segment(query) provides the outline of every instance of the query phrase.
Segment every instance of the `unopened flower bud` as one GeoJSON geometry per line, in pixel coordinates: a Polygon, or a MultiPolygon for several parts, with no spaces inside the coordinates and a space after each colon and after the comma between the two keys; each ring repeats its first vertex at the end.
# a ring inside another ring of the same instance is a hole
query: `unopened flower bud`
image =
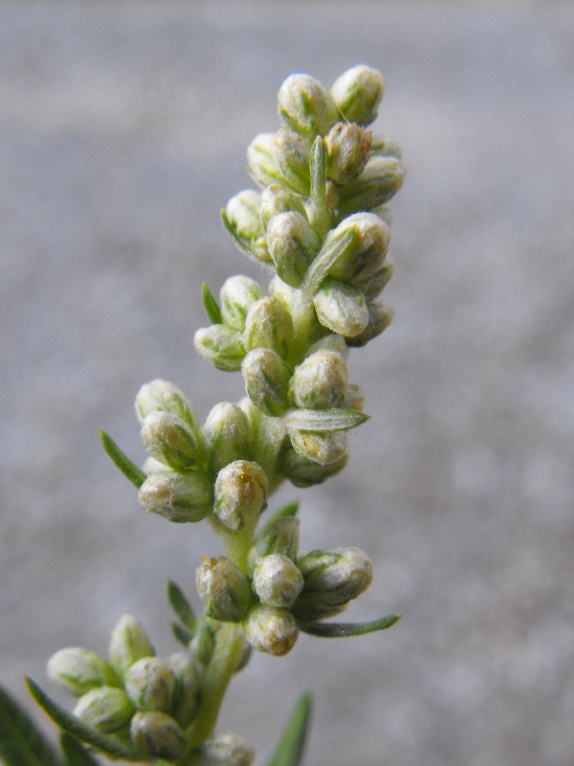
{"type": "Polygon", "coordinates": [[[373,136],[371,144],[371,154],[374,155],[395,157],[400,160],[402,157],[402,152],[400,146],[395,142],[383,136],[373,136]]]}
{"type": "Polygon", "coordinates": [[[245,350],[249,351],[259,348],[268,348],[276,352],[285,360],[293,341],[293,323],[289,313],[281,302],[276,297],[268,296],[253,304],[247,317],[244,335],[245,350]]]}
{"type": "Polygon", "coordinates": [[[294,334],[300,344],[305,345],[324,335],[324,329],[318,322],[312,299],[302,291],[287,284],[280,277],[276,276],[271,280],[269,287],[269,293],[281,301],[291,316],[294,328],[294,334]]]}
{"type": "Polygon", "coordinates": [[[129,668],[137,661],[146,657],[152,657],[156,654],[147,635],[140,624],[130,615],[125,614],[118,621],[112,631],[110,639],[109,653],[111,664],[120,676],[124,677],[129,668]]]}
{"type": "Polygon", "coordinates": [[[125,677],[125,690],[131,700],[139,710],[148,710],[169,711],[176,687],[176,677],[172,670],[155,656],[138,660],[129,669],[125,677]]]}
{"type": "Polygon", "coordinates": [[[365,280],[371,277],[382,267],[387,251],[390,238],[390,229],[375,213],[357,213],[347,217],[328,236],[321,252],[336,248],[344,237],[352,236],[348,244],[341,252],[331,267],[328,272],[331,277],[348,281],[365,280]]]}
{"type": "Polygon", "coordinates": [[[300,196],[292,191],[279,184],[272,184],[263,190],[261,197],[261,208],[260,213],[262,225],[266,231],[270,218],[280,213],[294,211],[306,216],[305,209],[300,196]]]}
{"type": "Polygon", "coordinates": [[[315,294],[313,300],[319,322],[333,332],[346,337],[352,337],[364,331],[369,321],[368,309],[364,297],[358,288],[345,282],[327,277],[315,294]]]}
{"type": "Polygon", "coordinates": [[[212,558],[204,558],[203,563],[196,571],[196,581],[199,594],[205,605],[208,616],[226,622],[240,622],[245,616],[253,602],[253,596],[249,579],[231,560],[224,556],[220,556],[212,558]]]}
{"type": "Polygon", "coordinates": [[[220,290],[221,310],[223,321],[229,328],[243,332],[245,325],[246,317],[251,306],[264,296],[263,291],[258,282],[244,275],[237,275],[227,279],[220,290]]]}
{"type": "Polygon", "coordinates": [[[238,405],[227,402],[221,402],[212,408],[201,430],[210,456],[210,469],[216,473],[226,465],[246,455],[249,445],[249,425],[247,417],[238,405]]]}
{"type": "Polygon", "coordinates": [[[209,479],[198,471],[193,471],[183,474],[165,471],[149,475],[139,489],[138,500],[146,511],[160,515],[173,522],[179,523],[200,521],[210,512],[213,500],[213,487],[209,479]]]}
{"type": "Polygon", "coordinates": [[[163,411],[154,411],[147,415],[143,421],[141,434],[145,445],[151,456],[177,470],[187,470],[195,466],[201,455],[201,446],[198,432],[190,427],[179,416],[163,411]]]}
{"type": "Polygon", "coordinates": [[[368,160],[371,142],[371,134],[355,123],[346,123],[338,122],[325,137],[326,163],[327,176],[337,185],[344,185],[354,180],[363,170],[368,160]]]}
{"type": "Polygon", "coordinates": [[[120,686],[121,682],[114,670],[107,662],[93,652],[77,647],[63,649],[55,653],[50,659],[47,666],[47,673],[50,678],[74,696],[78,697],[96,687],[105,686],[120,686]]]}
{"type": "Polygon", "coordinates": [[[262,468],[256,463],[243,460],[238,460],[227,465],[219,472],[215,484],[215,497],[214,512],[224,526],[235,531],[240,530],[255,523],[267,506],[267,496],[268,484],[266,475],[262,468]]]}
{"type": "Polygon", "coordinates": [[[275,135],[273,141],[274,156],[284,178],[288,185],[300,194],[309,195],[310,189],[310,142],[300,135],[291,131],[281,129],[275,135]]]}
{"type": "Polygon", "coordinates": [[[354,181],[340,190],[339,213],[344,216],[357,211],[370,211],[385,203],[392,198],[401,187],[405,176],[405,170],[400,160],[394,157],[375,156],[370,158],[360,176],[354,181]]]}
{"type": "Polygon", "coordinates": [[[291,376],[291,369],[275,351],[267,348],[259,348],[249,352],[246,356],[242,366],[242,374],[244,379],[246,391],[253,404],[268,416],[275,417],[283,415],[289,408],[288,389],[291,376]]]}
{"type": "Polygon", "coordinates": [[[253,570],[258,559],[273,554],[279,554],[292,560],[296,558],[299,545],[299,520],[291,516],[277,518],[265,527],[257,537],[253,546],[250,550],[248,556],[248,567],[253,570]]]}
{"type": "Polygon", "coordinates": [[[254,759],[254,752],[244,740],[232,733],[217,734],[214,738],[206,740],[197,750],[194,754],[190,762],[190,766],[251,766],[254,759]]]}
{"type": "Polygon", "coordinates": [[[282,554],[272,554],[258,559],[253,574],[253,586],[257,595],[262,602],[274,607],[288,607],[292,605],[303,588],[304,582],[303,576],[292,560],[282,554]]]}
{"type": "Polygon", "coordinates": [[[157,411],[162,411],[175,415],[192,427],[197,427],[197,420],[186,397],[177,387],[165,380],[157,379],[143,385],[136,396],[135,405],[136,414],[141,425],[148,414],[157,411]]]}
{"type": "Polygon", "coordinates": [[[307,74],[294,74],[286,79],[279,90],[278,101],[279,118],[286,128],[313,139],[317,134],[324,136],[339,118],[339,114],[336,106],[330,95],[321,83],[307,74]]]}
{"type": "Polygon", "coordinates": [[[265,262],[270,262],[270,256],[268,252],[263,228],[260,217],[261,194],[254,190],[249,189],[241,192],[229,200],[225,210],[226,225],[230,226],[238,240],[242,243],[243,247],[247,249],[259,260],[265,262]]]}
{"type": "Polygon", "coordinates": [[[194,344],[197,351],[203,358],[213,363],[216,368],[225,371],[238,371],[245,355],[242,333],[234,330],[222,324],[217,324],[206,328],[202,328],[195,332],[194,344]]]}
{"type": "Polygon", "coordinates": [[[364,393],[360,386],[356,384],[349,384],[345,392],[344,398],[341,404],[341,408],[346,409],[353,409],[362,413],[364,405],[364,393]]]}
{"type": "Polygon", "coordinates": [[[175,693],[172,704],[171,713],[180,725],[185,728],[189,725],[197,713],[200,702],[200,688],[201,678],[199,670],[193,656],[189,651],[175,653],[170,656],[165,664],[174,672],[177,682],[175,693]]]}
{"type": "Polygon", "coordinates": [[[340,462],[348,457],[346,434],[341,432],[321,432],[294,430],[290,435],[291,443],[294,449],[299,455],[323,466],[329,466],[340,462]]]}
{"type": "Polygon", "coordinates": [[[296,367],[290,383],[290,398],[297,407],[319,409],[338,407],[341,403],[347,386],[347,368],[344,357],[335,351],[317,351],[306,358],[301,364],[296,367]]]}
{"type": "Polygon", "coordinates": [[[369,316],[369,323],[362,333],[347,340],[348,345],[354,347],[361,347],[367,344],[371,340],[383,332],[390,324],[394,315],[394,311],[390,305],[374,301],[368,304],[369,316]]]}
{"type": "Polygon", "coordinates": [[[311,262],[319,250],[320,244],[320,238],[301,213],[293,212],[286,212],[274,216],[269,222],[267,230],[267,239],[270,253],[279,276],[282,280],[293,287],[299,287],[311,262]]]}
{"type": "Polygon", "coordinates": [[[255,649],[276,656],[282,656],[288,653],[296,643],[299,631],[297,623],[291,612],[287,609],[263,605],[253,607],[244,623],[244,628],[247,639],[255,649]]]}
{"type": "Polygon", "coordinates": [[[308,487],[322,483],[327,479],[337,474],[344,468],[348,461],[348,452],[345,450],[340,458],[332,463],[325,465],[316,462],[296,452],[293,448],[289,448],[282,453],[279,460],[278,467],[279,472],[293,484],[298,487],[308,487]]]}
{"type": "Polygon", "coordinates": [[[372,565],[366,554],[358,548],[335,548],[325,551],[315,550],[298,560],[298,565],[303,575],[305,582],[303,594],[309,597],[314,596],[322,603],[329,606],[341,606],[356,598],[366,590],[372,581],[372,565]]]}
{"type": "Polygon", "coordinates": [[[362,292],[367,302],[374,300],[382,291],[392,277],[394,268],[391,261],[385,260],[382,266],[377,272],[367,279],[363,281],[357,281],[355,284],[362,292]]]}
{"type": "Polygon", "coordinates": [[[275,159],[273,149],[273,134],[269,133],[263,133],[257,135],[250,144],[247,151],[248,171],[253,180],[261,187],[264,188],[273,183],[283,183],[283,177],[275,159]]]}
{"type": "Polygon", "coordinates": [[[102,686],[86,693],[79,699],[73,713],[85,723],[102,733],[107,734],[116,732],[128,723],[134,712],[134,707],[123,690],[115,687],[102,686]]]}
{"type": "Polygon", "coordinates": [[[343,73],[336,81],[332,87],[330,92],[339,110],[347,121],[367,125],[376,120],[378,107],[383,95],[384,87],[384,81],[379,72],[369,67],[362,65],[358,65],[343,73]]]}
{"type": "Polygon", "coordinates": [[[346,360],[348,356],[349,350],[344,338],[341,336],[330,332],[329,334],[325,335],[309,347],[307,357],[315,353],[324,351],[335,352],[341,355],[346,360]]]}
{"type": "Polygon", "coordinates": [[[182,753],[186,740],[185,735],[175,719],[163,712],[155,711],[151,712],[136,712],[132,719],[130,727],[130,733],[133,743],[144,753],[148,756],[173,761],[182,753]]]}

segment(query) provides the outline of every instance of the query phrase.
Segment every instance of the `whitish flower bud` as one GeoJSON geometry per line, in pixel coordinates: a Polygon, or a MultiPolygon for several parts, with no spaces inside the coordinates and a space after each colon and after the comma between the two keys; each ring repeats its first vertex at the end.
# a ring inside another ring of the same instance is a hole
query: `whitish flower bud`
{"type": "Polygon", "coordinates": [[[187,470],[195,466],[201,455],[201,447],[197,431],[191,429],[182,419],[175,415],[167,412],[154,411],[147,415],[143,421],[141,434],[145,445],[151,456],[177,470],[187,470]]]}
{"type": "Polygon", "coordinates": [[[121,682],[114,670],[108,663],[93,652],[77,647],[61,649],[53,655],[48,662],[47,673],[50,678],[74,696],[79,697],[97,686],[121,686],[121,682]]]}
{"type": "Polygon", "coordinates": [[[371,134],[355,123],[346,123],[338,122],[325,137],[326,163],[327,177],[338,185],[344,185],[354,180],[363,170],[368,160],[371,143],[371,134]]]}
{"type": "Polygon", "coordinates": [[[310,142],[298,134],[281,128],[275,135],[273,141],[274,156],[284,178],[288,185],[300,194],[309,195],[310,189],[310,142]]]}
{"type": "Polygon", "coordinates": [[[167,472],[171,472],[171,468],[164,463],[152,457],[148,457],[144,462],[142,466],[142,471],[148,476],[155,473],[169,471],[167,472]]]}
{"type": "Polygon", "coordinates": [[[182,474],[166,471],[150,475],[143,483],[139,489],[138,498],[140,503],[146,511],[160,515],[173,522],[179,523],[200,521],[210,512],[213,500],[213,486],[207,477],[195,471],[182,474]]]}
{"type": "Polygon", "coordinates": [[[305,209],[300,196],[293,192],[278,184],[273,184],[264,189],[261,196],[261,206],[260,213],[262,225],[266,229],[271,218],[279,213],[295,211],[305,216],[305,209]]]}
{"type": "Polygon", "coordinates": [[[232,229],[235,235],[245,248],[251,251],[256,258],[264,262],[270,262],[270,256],[268,252],[263,228],[260,217],[261,194],[254,190],[249,189],[241,192],[229,200],[225,212],[228,224],[232,229]]]}
{"type": "Polygon", "coordinates": [[[364,405],[364,393],[360,386],[356,384],[349,384],[345,392],[344,398],[341,404],[341,408],[346,409],[353,409],[362,413],[364,405]]]}
{"type": "Polygon", "coordinates": [[[346,450],[338,460],[331,464],[323,465],[297,453],[294,449],[290,448],[282,453],[279,460],[278,467],[279,472],[293,484],[298,487],[308,487],[322,483],[327,479],[339,473],[346,465],[348,461],[348,454],[346,450]]]}
{"type": "Polygon", "coordinates": [[[315,595],[324,604],[332,606],[341,606],[356,598],[366,590],[372,581],[372,565],[366,554],[358,548],[334,548],[326,551],[315,550],[298,560],[298,565],[305,579],[304,593],[308,595],[315,595]]]}
{"type": "Polygon", "coordinates": [[[141,710],[150,710],[169,711],[176,687],[176,677],[172,670],[156,657],[151,657],[138,660],[128,670],[125,677],[125,690],[132,702],[141,710]]]}
{"type": "Polygon", "coordinates": [[[267,506],[267,496],[268,484],[266,475],[262,468],[256,463],[243,460],[237,460],[224,467],[218,474],[215,484],[215,497],[214,512],[224,526],[235,531],[240,530],[255,523],[267,506]]]}
{"type": "Polygon", "coordinates": [[[369,321],[369,314],[365,299],[359,289],[352,285],[332,278],[327,278],[315,294],[313,300],[319,322],[333,332],[348,337],[358,335],[365,330],[369,321]]]}
{"type": "Polygon", "coordinates": [[[250,144],[247,151],[248,171],[253,180],[261,187],[264,188],[273,183],[283,183],[283,177],[275,159],[273,149],[273,134],[269,133],[263,133],[257,135],[250,144]]]}
{"type": "Polygon", "coordinates": [[[197,351],[203,358],[213,363],[216,368],[225,371],[238,371],[241,367],[241,363],[245,355],[242,333],[234,330],[222,324],[219,324],[200,329],[194,335],[194,344],[197,351]]]}
{"type": "Polygon", "coordinates": [[[288,653],[294,646],[298,637],[299,629],[295,619],[289,610],[265,605],[253,607],[244,623],[244,628],[247,639],[255,649],[276,656],[282,656],[288,653]]]}
{"type": "Polygon", "coordinates": [[[390,229],[375,213],[356,213],[345,218],[339,226],[329,234],[322,250],[324,252],[337,247],[343,237],[347,237],[350,231],[353,235],[349,243],[341,252],[329,270],[330,277],[348,281],[365,280],[371,277],[382,267],[387,251],[390,238],[390,229]]]}
{"type": "Polygon", "coordinates": [[[354,181],[340,190],[339,213],[344,216],[357,211],[370,211],[385,203],[392,198],[401,187],[405,176],[405,170],[400,160],[394,157],[373,156],[369,160],[365,168],[359,177],[354,181]]]}
{"type": "Polygon", "coordinates": [[[212,558],[203,558],[203,563],[196,571],[196,581],[199,594],[205,605],[208,616],[226,622],[240,622],[245,616],[253,602],[253,596],[249,579],[231,560],[224,556],[220,556],[212,558]]]}
{"type": "Polygon", "coordinates": [[[90,690],[80,698],[73,712],[82,721],[98,731],[105,734],[116,732],[128,723],[134,712],[134,707],[123,690],[115,687],[105,686],[90,690]]]}
{"type": "Polygon", "coordinates": [[[130,733],[133,743],[146,755],[171,761],[175,760],[183,751],[186,740],[185,736],[175,719],[165,713],[153,711],[155,712],[136,712],[132,719],[130,727],[130,733]]]}
{"type": "Polygon", "coordinates": [[[252,305],[262,298],[264,294],[262,289],[258,282],[248,277],[241,275],[237,275],[227,279],[220,290],[221,310],[223,321],[229,328],[243,332],[247,314],[252,305]]]}
{"type": "Polygon", "coordinates": [[[268,348],[279,354],[282,358],[286,358],[293,341],[293,323],[290,315],[284,306],[277,298],[268,296],[253,304],[247,316],[244,335],[245,350],[249,351],[259,348],[268,348]]]}
{"type": "Polygon", "coordinates": [[[153,657],[155,652],[143,628],[132,616],[125,614],[119,619],[111,633],[109,651],[110,661],[115,670],[123,677],[130,667],[137,661],[146,657],[153,657]]]}
{"type": "Polygon", "coordinates": [[[311,139],[315,137],[318,133],[324,136],[339,118],[337,108],[332,98],[321,83],[307,74],[294,74],[286,79],[279,90],[278,99],[279,118],[285,127],[311,139]]]}
{"type": "Polygon", "coordinates": [[[319,351],[307,357],[301,364],[296,367],[290,383],[290,398],[297,407],[319,409],[338,407],[342,402],[347,385],[347,368],[344,357],[335,351],[319,351]]]}
{"type": "Polygon", "coordinates": [[[255,542],[248,555],[248,567],[253,570],[258,559],[274,554],[279,554],[292,560],[296,558],[299,545],[299,520],[291,516],[279,518],[269,524],[257,537],[255,542]]]}
{"type": "Polygon", "coordinates": [[[384,82],[380,72],[363,65],[358,65],[344,72],[336,81],[331,89],[331,94],[339,110],[347,121],[367,125],[376,120],[378,107],[384,93],[384,82]]]}
{"type": "Polygon", "coordinates": [[[337,464],[348,457],[346,434],[341,432],[327,432],[329,433],[294,430],[290,435],[291,443],[294,449],[299,455],[323,466],[337,464]]]}
{"type": "Polygon", "coordinates": [[[270,294],[280,300],[291,316],[293,323],[296,341],[300,347],[305,347],[324,334],[324,328],[318,322],[312,299],[302,291],[288,285],[276,275],[271,281],[269,287],[270,294]]]}
{"type": "Polygon", "coordinates": [[[165,380],[157,379],[142,386],[136,397],[135,404],[136,414],[141,425],[148,414],[159,411],[170,413],[178,417],[192,427],[197,427],[197,421],[190,404],[184,395],[177,387],[165,380]]]}
{"type": "Polygon", "coordinates": [[[311,262],[319,250],[320,244],[320,238],[301,213],[293,212],[286,212],[274,216],[269,222],[267,230],[267,238],[269,250],[279,276],[282,280],[293,287],[299,287],[311,262]]]}
{"type": "Polygon", "coordinates": [[[371,340],[383,332],[390,324],[394,315],[394,311],[390,305],[374,301],[368,305],[369,315],[369,323],[362,333],[347,340],[348,345],[354,347],[361,347],[367,344],[371,340]]]}
{"type": "Polygon", "coordinates": [[[247,417],[238,405],[227,402],[221,402],[212,408],[201,430],[205,440],[210,456],[210,469],[216,473],[227,464],[245,456],[249,448],[249,425],[247,417]]]}
{"type": "Polygon", "coordinates": [[[398,159],[402,159],[402,152],[400,146],[392,140],[382,136],[372,136],[371,153],[373,155],[396,157],[398,159]]]}
{"type": "Polygon", "coordinates": [[[172,705],[171,713],[180,725],[185,728],[189,725],[197,713],[200,702],[200,692],[201,676],[198,666],[190,652],[179,652],[170,656],[166,663],[176,676],[177,683],[172,705]]]}
{"type": "Polygon", "coordinates": [[[288,389],[291,376],[291,369],[275,351],[265,348],[259,348],[249,352],[246,356],[242,366],[242,372],[247,393],[253,404],[268,416],[275,417],[283,415],[289,408],[288,389]]]}
{"type": "Polygon", "coordinates": [[[262,602],[274,607],[288,607],[292,605],[303,588],[304,582],[303,576],[292,560],[282,554],[272,554],[259,559],[253,572],[253,586],[257,595],[262,602]]]}
{"type": "Polygon", "coordinates": [[[357,281],[355,284],[362,292],[367,302],[374,300],[382,291],[392,277],[394,267],[391,261],[385,260],[381,268],[373,275],[369,278],[363,281],[357,281]]]}
{"type": "Polygon", "coordinates": [[[254,752],[244,740],[232,733],[222,733],[211,739],[207,740],[197,749],[197,753],[194,753],[190,762],[190,766],[251,766],[254,759],[254,752]]]}

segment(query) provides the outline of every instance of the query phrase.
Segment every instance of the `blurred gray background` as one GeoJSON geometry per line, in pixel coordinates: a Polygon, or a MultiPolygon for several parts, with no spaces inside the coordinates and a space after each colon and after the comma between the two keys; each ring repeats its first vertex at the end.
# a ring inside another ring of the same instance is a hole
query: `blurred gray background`
{"type": "Polygon", "coordinates": [[[405,619],[389,632],[343,641],[324,641],[303,636],[290,656],[279,660],[258,655],[231,686],[220,724],[244,736],[257,748],[263,765],[301,691],[312,688],[316,706],[307,764],[371,766],[574,766],[574,411],[572,369],[574,358],[574,5],[569,2],[470,4],[443,2],[159,2],[129,1],[42,2],[0,2],[0,238],[2,446],[0,680],[25,702],[24,672],[51,690],[43,669],[50,654],[65,645],[81,645],[105,653],[109,629],[126,610],[141,619],[162,655],[175,650],[164,593],[166,578],[176,579],[190,595],[200,555],[220,552],[204,525],[175,526],[141,511],[134,490],[102,453],[96,430],[104,427],[139,462],[144,456],[131,403],[140,385],[157,376],[169,379],[189,393],[202,421],[214,402],[242,396],[240,376],[216,372],[193,351],[192,332],[206,323],[200,303],[200,284],[205,278],[215,292],[233,272],[267,279],[235,249],[220,226],[219,211],[229,197],[249,185],[244,151],[256,132],[277,130],[276,92],[291,72],[308,71],[329,86],[343,70],[361,61],[382,70],[388,86],[376,128],[401,143],[408,172],[404,188],[392,203],[395,276],[384,295],[397,312],[387,333],[351,358],[352,379],[364,386],[370,422],[352,434],[352,461],[344,474],[311,491],[286,487],[276,501],[301,498],[303,547],[357,545],[367,550],[375,562],[375,584],[346,614],[355,621],[403,610],[405,619]]]}

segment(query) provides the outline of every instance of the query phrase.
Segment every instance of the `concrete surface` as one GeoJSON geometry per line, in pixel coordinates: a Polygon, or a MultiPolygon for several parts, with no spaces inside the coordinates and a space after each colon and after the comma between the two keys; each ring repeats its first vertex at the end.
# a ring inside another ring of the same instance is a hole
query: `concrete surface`
{"type": "Polygon", "coordinates": [[[352,356],[353,379],[364,385],[371,421],[352,436],[352,462],[344,475],[305,493],[287,488],[280,497],[302,499],[303,546],[358,545],[368,550],[375,562],[375,584],[347,613],[358,621],[401,609],[405,619],[388,633],[336,643],[303,637],[293,653],[281,661],[259,655],[232,686],[220,722],[256,745],[262,765],[300,691],[311,687],[317,703],[307,764],[370,766],[574,766],[574,410],[572,372],[574,349],[574,6],[570,3],[308,2],[62,2],[0,2],[0,238],[2,445],[0,679],[24,701],[23,672],[47,686],[44,663],[62,645],[83,645],[103,652],[114,620],[127,610],[143,621],[161,653],[173,651],[163,584],[169,576],[193,594],[193,573],[201,554],[217,553],[217,543],[199,526],[178,527],[144,515],[131,488],[98,447],[97,428],[104,427],[138,460],[144,456],[131,403],[141,383],[162,376],[188,391],[202,419],[215,401],[241,397],[241,379],[212,370],[192,351],[192,332],[205,323],[198,294],[203,278],[217,291],[224,278],[239,271],[261,276],[232,246],[219,223],[219,210],[231,195],[248,185],[244,150],[256,132],[276,129],[275,96],[284,76],[306,70],[329,85],[348,66],[364,61],[384,72],[388,88],[377,127],[402,144],[409,176],[395,203],[392,252],[397,272],[385,295],[396,309],[396,321],[382,338],[352,356]]]}

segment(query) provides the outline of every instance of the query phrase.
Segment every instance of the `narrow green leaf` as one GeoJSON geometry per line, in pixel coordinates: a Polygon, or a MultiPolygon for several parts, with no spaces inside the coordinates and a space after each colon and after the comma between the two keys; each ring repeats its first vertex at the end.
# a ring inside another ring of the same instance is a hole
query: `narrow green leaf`
{"type": "Polygon", "coordinates": [[[202,299],[204,308],[208,318],[212,324],[218,324],[222,323],[222,317],[220,308],[215,298],[211,292],[206,282],[204,282],[202,286],[202,299]]]}
{"type": "Polygon", "coordinates": [[[121,743],[109,736],[101,734],[86,724],[50,698],[31,678],[25,678],[30,693],[50,718],[63,730],[82,742],[91,746],[112,758],[135,762],[142,762],[142,756],[137,750],[126,744],[121,743]]]}
{"type": "Polygon", "coordinates": [[[275,752],[268,766],[299,766],[302,758],[306,735],[308,728],[311,709],[311,699],[309,693],[305,693],[300,699],[292,716],[283,732],[281,739],[275,752]]]}
{"type": "Polygon", "coordinates": [[[172,581],[168,581],[167,587],[168,595],[168,599],[170,604],[181,621],[186,628],[193,633],[195,629],[197,621],[192,608],[179,586],[172,581]]]}
{"type": "Polygon", "coordinates": [[[177,641],[178,641],[187,648],[189,648],[189,645],[193,638],[193,635],[183,627],[177,623],[171,623],[172,632],[177,641]]]}
{"type": "Polygon", "coordinates": [[[104,450],[123,474],[139,489],[147,477],[122,451],[111,437],[104,431],[100,429],[100,436],[104,450]]]}
{"type": "Polygon", "coordinates": [[[356,636],[387,629],[396,624],[401,618],[403,614],[392,614],[371,622],[365,623],[315,623],[301,624],[300,627],[303,632],[314,636],[330,638],[356,636]]]}
{"type": "Polygon", "coordinates": [[[31,719],[6,691],[0,687],[0,761],[7,766],[61,766],[61,762],[54,752],[51,746],[37,728],[31,719]]]}
{"type": "Polygon", "coordinates": [[[229,219],[225,210],[222,208],[221,215],[223,224],[225,229],[236,245],[242,252],[250,258],[257,260],[253,252],[244,241],[238,236],[229,219]]]}
{"type": "Polygon", "coordinates": [[[314,409],[293,409],[284,417],[289,429],[294,429],[303,431],[318,432],[344,431],[357,427],[370,418],[365,414],[352,409],[326,409],[322,410],[314,409]]]}
{"type": "Polygon", "coordinates": [[[62,732],[60,736],[60,743],[64,754],[66,758],[66,766],[99,766],[98,762],[90,755],[88,751],[77,739],[66,732],[62,732]]]}
{"type": "Polygon", "coordinates": [[[355,233],[349,228],[346,232],[333,238],[327,238],[323,246],[307,271],[302,289],[309,294],[314,294],[317,290],[322,282],[328,275],[333,266],[346,251],[355,238],[355,233]]]}

